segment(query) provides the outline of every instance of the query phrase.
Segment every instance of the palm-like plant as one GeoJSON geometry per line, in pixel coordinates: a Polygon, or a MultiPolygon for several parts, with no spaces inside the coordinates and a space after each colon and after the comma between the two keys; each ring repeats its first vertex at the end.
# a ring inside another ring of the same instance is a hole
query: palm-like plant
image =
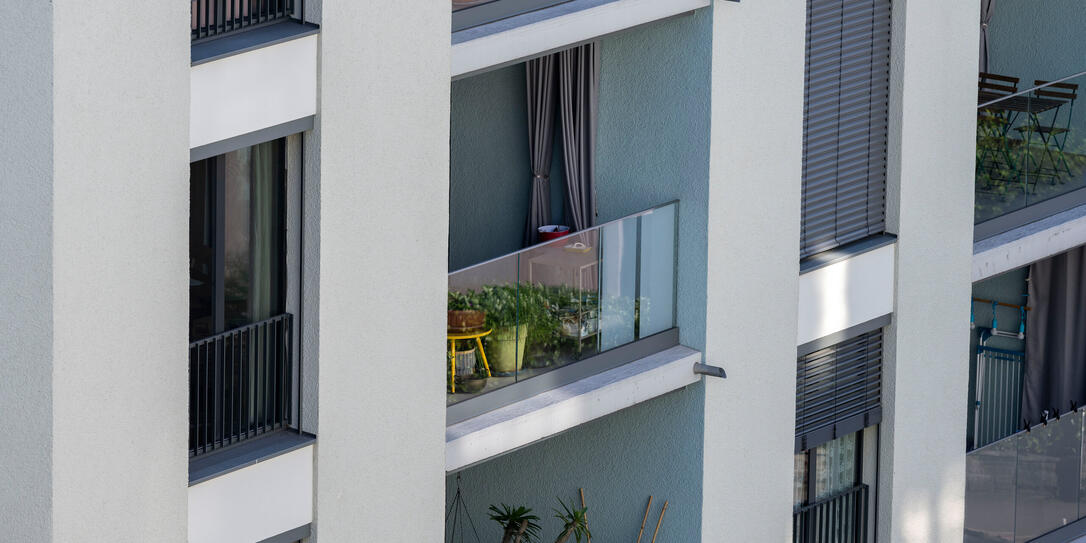
{"type": "Polygon", "coordinates": [[[500,509],[492,504],[489,508],[491,512],[490,518],[501,525],[503,529],[502,543],[538,543],[541,527],[537,522],[539,517],[530,513],[531,509],[522,506],[513,508],[503,503],[500,509]]]}
{"type": "Polygon", "coordinates": [[[587,507],[578,509],[572,506],[572,501],[569,505],[559,498],[559,502],[564,511],[554,509],[556,518],[563,522],[563,530],[555,541],[555,543],[566,543],[572,535],[578,543],[582,543],[582,538],[586,539],[591,537],[588,527],[586,514],[587,507]]]}

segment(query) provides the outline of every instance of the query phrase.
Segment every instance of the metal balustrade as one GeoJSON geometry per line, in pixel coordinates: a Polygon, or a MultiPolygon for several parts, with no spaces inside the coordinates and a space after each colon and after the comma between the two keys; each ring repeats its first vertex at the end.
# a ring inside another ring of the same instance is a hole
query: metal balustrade
{"type": "Polygon", "coordinates": [[[218,36],[235,31],[290,18],[294,12],[295,0],[191,0],[191,40],[194,42],[218,36]]]}
{"type": "Polygon", "coordinates": [[[293,360],[292,315],[286,314],[232,330],[191,343],[189,347],[190,375],[190,415],[189,456],[194,457],[274,430],[289,427],[293,421],[295,386],[293,360]]]}
{"type": "Polygon", "coordinates": [[[794,543],[867,543],[868,503],[868,485],[860,484],[848,490],[812,504],[800,508],[794,512],[793,520],[794,524],[793,539],[794,543]]]}

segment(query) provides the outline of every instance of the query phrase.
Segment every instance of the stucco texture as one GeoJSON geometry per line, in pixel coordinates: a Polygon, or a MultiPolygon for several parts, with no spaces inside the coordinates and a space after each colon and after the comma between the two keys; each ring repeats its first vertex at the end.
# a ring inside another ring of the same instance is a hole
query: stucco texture
{"type": "MultiPolygon", "coordinates": [[[[680,200],[678,323],[683,344],[700,349],[704,346],[707,195],[708,191],[710,16],[707,9],[602,38],[597,157],[598,222],[609,221],[675,199],[680,200]]],[[[469,511],[483,539],[501,537],[496,525],[487,519],[487,506],[502,503],[532,507],[543,520],[544,531],[550,538],[557,534],[557,521],[550,517],[559,497],[568,500],[584,487],[594,541],[635,540],[649,494],[654,496],[649,532],[665,499],[670,503],[660,531],[661,541],[700,541],[701,511],[703,384],[697,384],[573,429],[561,435],[462,471],[461,483],[469,511]]],[[[526,130],[521,117],[490,115],[490,111],[467,112],[466,99],[481,104],[465,91],[476,83],[487,96],[510,96],[510,108],[523,101],[523,68],[516,66],[454,83],[453,149],[463,151],[469,147],[454,137],[493,133],[517,135],[526,130]],[[518,90],[483,89],[483,83],[518,90]]],[[[513,234],[498,251],[518,250],[527,206],[527,140],[499,149],[516,157],[482,156],[499,150],[477,147],[478,156],[453,157],[452,193],[479,181],[454,165],[505,162],[511,180],[519,185],[508,193],[492,191],[485,196],[509,212],[503,218],[513,234]]],[[[463,250],[468,241],[453,218],[449,250],[463,250]]],[[[456,475],[450,474],[446,481],[448,507],[455,493],[456,475]]],[[[562,181],[552,173],[552,188],[562,181]]]]}
{"type": "Polygon", "coordinates": [[[316,536],[322,541],[438,541],[444,504],[439,485],[444,473],[444,374],[434,371],[434,361],[444,359],[446,322],[448,217],[449,30],[451,23],[449,6],[431,2],[359,2],[352,0],[322,1],[320,119],[319,407],[319,440],[316,446],[316,536]]]}

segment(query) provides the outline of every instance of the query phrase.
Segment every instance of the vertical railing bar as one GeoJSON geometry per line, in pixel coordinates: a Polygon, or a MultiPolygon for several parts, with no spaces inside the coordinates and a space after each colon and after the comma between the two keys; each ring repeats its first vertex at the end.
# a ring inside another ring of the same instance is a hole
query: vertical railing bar
{"type": "Polygon", "coordinates": [[[275,415],[274,417],[277,427],[282,427],[282,389],[283,383],[282,368],[283,364],[282,353],[282,333],[283,319],[276,319],[275,324],[275,375],[276,381],[275,396],[275,400],[272,404],[275,408],[275,415]]]}
{"type": "MultiPolygon", "coordinates": [[[[293,413],[294,403],[293,405],[295,383],[293,377],[294,373],[293,352],[294,347],[293,336],[293,317],[287,317],[286,321],[287,325],[286,336],[286,362],[284,370],[285,383],[284,396],[284,411],[285,419],[289,425],[294,424],[293,413]]],[[[298,425],[300,429],[300,421],[298,425]]]]}
{"type": "Polygon", "coordinates": [[[208,415],[208,393],[210,389],[210,379],[208,369],[208,355],[210,343],[205,343],[204,348],[204,359],[201,370],[204,380],[204,385],[202,391],[202,395],[203,423],[203,449],[206,453],[208,449],[208,428],[209,424],[208,415]]]}
{"type": "Polygon", "coordinates": [[[245,382],[245,373],[242,353],[243,349],[241,333],[235,335],[234,341],[235,357],[235,363],[238,381],[237,395],[236,402],[237,407],[235,415],[237,419],[237,431],[238,439],[241,440],[245,425],[244,412],[245,382]]]}
{"type": "Polygon", "coordinates": [[[266,431],[272,428],[274,424],[271,402],[274,396],[274,373],[273,369],[274,359],[271,347],[274,339],[274,326],[270,325],[263,325],[264,331],[264,350],[265,384],[264,412],[265,428],[266,431]]]}
{"type": "Polygon", "coordinates": [[[250,383],[248,393],[248,397],[247,436],[254,435],[258,425],[257,416],[257,404],[259,392],[259,380],[258,369],[255,363],[256,341],[255,337],[259,332],[254,329],[249,329],[246,343],[248,350],[246,354],[247,367],[250,383]]]}
{"type": "Polygon", "coordinates": [[[271,361],[269,350],[271,332],[270,327],[262,324],[261,329],[262,337],[261,362],[264,391],[261,397],[263,408],[262,425],[265,432],[269,429],[269,415],[268,402],[271,395],[270,386],[270,376],[269,365],[271,361]]]}
{"type": "Polygon", "coordinates": [[[266,364],[266,357],[267,329],[262,326],[256,329],[257,349],[257,356],[254,358],[259,379],[256,397],[257,407],[257,423],[258,433],[262,433],[266,428],[267,417],[266,408],[267,385],[266,364]]]}
{"type": "Polygon", "coordinates": [[[215,405],[214,420],[216,430],[215,435],[216,440],[222,445],[225,445],[225,434],[223,420],[223,403],[225,399],[224,370],[223,364],[224,362],[222,349],[225,347],[225,338],[220,337],[216,341],[215,360],[214,360],[216,371],[215,405]]]}

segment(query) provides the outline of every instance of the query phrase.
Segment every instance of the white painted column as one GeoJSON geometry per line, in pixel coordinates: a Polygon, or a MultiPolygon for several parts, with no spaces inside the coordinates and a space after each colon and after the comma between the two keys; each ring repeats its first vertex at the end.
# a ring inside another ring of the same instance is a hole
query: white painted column
{"type": "Polygon", "coordinates": [[[706,359],[727,369],[728,379],[706,379],[702,532],[702,541],[751,541],[783,543],[791,540],[796,345],[799,263],[799,235],[804,82],[805,0],[761,0],[741,3],[714,2],[712,81],[712,135],[710,165],[706,359]]]}
{"type": "Polygon", "coordinates": [[[888,230],[898,234],[895,317],[886,334],[880,456],[878,524],[879,542],[961,542],[963,534],[967,376],[968,330],[973,213],[973,183],[975,152],[975,104],[979,6],[977,1],[899,0],[894,4],[888,185],[888,230]]]}
{"type": "Polygon", "coordinates": [[[0,246],[6,256],[0,266],[0,295],[6,309],[0,313],[0,410],[9,426],[0,447],[0,523],[7,538],[20,541],[185,542],[186,536],[188,358],[188,139],[189,5],[170,1],[149,9],[144,1],[120,0],[88,7],[84,1],[28,2],[18,12],[19,22],[0,35],[0,119],[5,127],[0,154],[0,246]]]}
{"type": "Polygon", "coordinates": [[[445,394],[444,374],[447,272],[450,9],[448,3],[338,0],[325,0],[322,5],[320,119],[320,180],[319,437],[317,445],[316,535],[320,541],[439,541],[443,535],[445,394]]]}

